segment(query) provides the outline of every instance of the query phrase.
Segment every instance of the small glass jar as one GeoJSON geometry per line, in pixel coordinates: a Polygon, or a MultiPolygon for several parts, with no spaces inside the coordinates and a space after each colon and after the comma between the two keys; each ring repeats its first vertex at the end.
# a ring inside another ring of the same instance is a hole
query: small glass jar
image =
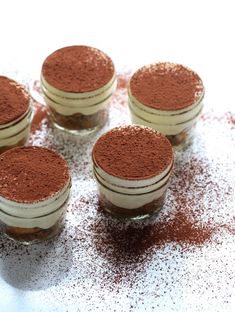
{"type": "Polygon", "coordinates": [[[203,84],[199,76],[190,69],[179,64],[167,63],[157,63],[139,69],[131,78],[128,90],[128,102],[133,123],[148,126],[162,133],[167,136],[173,146],[177,149],[182,149],[189,145],[192,141],[194,128],[203,108],[204,89],[203,84]]]}
{"type": "Polygon", "coordinates": [[[60,49],[49,55],[43,64],[41,76],[41,87],[45,101],[48,106],[51,119],[55,127],[73,134],[85,134],[96,130],[101,127],[106,123],[108,116],[108,105],[112,95],[116,87],[116,77],[113,64],[110,58],[105,54],[97,49],[84,46],[73,46],[60,49]]]}
{"type": "Polygon", "coordinates": [[[1,153],[11,148],[24,145],[27,141],[29,134],[32,117],[31,99],[29,94],[25,87],[17,82],[9,78],[4,76],[0,76],[0,153],[1,153]]]}
{"type": "Polygon", "coordinates": [[[94,176],[97,182],[100,196],[99,201],[101,208],[118,217],[137,219],[143,219],[159,212],[164,203],[166,193],[172,172],[173,164],[173,153],[171,145],[166,137],[150,128],[134,125],[113,129],[99,138],[94,146],[92,154],[94,176]]]}
{"type": "Polygon", "coordinates": [[[45,148],[37,147],[18,147],[5,152],[0,157],[0,231],[12,239],[16,240],[25,244],[30,244],[46,240],[51,238],[60,232],[64,223],[64,218],[70,194],[71,180],[66,161],[60,155],[53,151],[45,148]]]}

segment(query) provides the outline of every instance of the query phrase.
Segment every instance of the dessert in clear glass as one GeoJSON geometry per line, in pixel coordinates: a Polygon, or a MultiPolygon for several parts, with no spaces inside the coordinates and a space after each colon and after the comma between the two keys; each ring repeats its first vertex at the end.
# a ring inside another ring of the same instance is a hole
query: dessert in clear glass
{"type": "Polygon", "coordinates": [[[29,134],[32,116],[32,110],[30,102],[30,97],[25,87],[13,80],[9,78],[4,76],[0,76],[0,153],[1,153],[11,148],[24,145],[27,141],[29,134]]]}
{"type": "Polygon", "coordinates": [[[171,144],[165,136],[154,130],[145,126],[132,125],[114,128],[100,137],[94,145],[92,153],[94,175],[98,185],[100,197],[100,206],[113,215],[134,219],[142,219],[158,212],[164,204],[166,192],[172,172],[174,160],[173,152],[171,144]]]}
{"type": "Polygon", "coordinates": [[[59,233],[63,227],[66,208],[69,198],[71,183],[70,173],[66,162],[60,155],[53,151],[42,147],[16,147],[0,155],[0,231],[13,239],[21,242],[27,244],[43,241],[48,239],[59,233]]]}
{"type": "Polygon", "coordinates": [[[194,127],[201,112],[203,107],[204,87],[201,78],[192,70],[182,65],[167,62],[153,64],[143,67],[134,73],[130,80],[128,90],[128,102],[131,113],[133,123],[140,124],[151,127],[167,136],[173,146],[181,148],[190,144],[192,137],[194,127]]]}
{"type": "Polygon", "coordinates": [[[59,49],[48,56],[43,63],[41,73],[41,86],[45,101],[49,108],[51,118],[55,126],[58,128],[74,134],[89,133],[101,127],[106,123],[108,116],[108,105],[115,90],[116,86],[116,77],[114,65],[111,59],[103,52],[95,48],[84,46],[70,46],[59,49]]]}

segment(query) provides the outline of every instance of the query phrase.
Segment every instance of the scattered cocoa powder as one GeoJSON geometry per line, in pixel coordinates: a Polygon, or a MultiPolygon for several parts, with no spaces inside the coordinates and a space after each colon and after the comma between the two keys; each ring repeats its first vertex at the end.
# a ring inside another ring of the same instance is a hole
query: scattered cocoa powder
{"type": "Polygon", "coordinates": [[[119,91],[119,93],[121,89],[125,89],[125,92],[130,78],[131,76],[131,72],[126,72],[124,73],[120,72],[122,73],[118,73],[117,80],[117,88],[119,91]]]}
{"type": "Polygon", "coordinates": [[[114,251],[109,253],[110,259],[115,266],[115,260],[119,259],[117,265],[126,261],[137,259],[145,253],[154,248],[155,249],[161,248],[168,243],[175,243],[182,246],[184,249],[187,246],[201,246],[207,242],[209,242],[215,230],[211,227],[207,226],[205,227],[196,225],[194,220],[188,214],[184,212],[185,207],[182,206],[181,209],[171,219],[158,222],[158,220],[152,224],[143,225],[143,223],[138,225],[135,224],[124,226],[119,223],[111,222],[103,223],[102,225],[98,222],[93,224],[90,230],[93,233],[97,251],[103,255],[105,254],[107,245],[114,251]]]}
{"type": "Polygon", "coordinates": [[[188,68],[178,64],[168,63],[157,63],[140,68],[132,77],[130,81],[130,88],[132,96],[143,104],[152,108],[169,111],[170,110],[177,110],[185,108],[197,102],[203,95],[204,89],[202,81],[198,75],[188,68]]]}
{"type": "Polygon", "coordinates": [[[94,146],[92,154],[96,164],[106,172],[117,177],[131,180],[134,179],[145,179],[157,175],[162,172],[172,163],[173,157],[173,153],[171,145],[165,136],[150,129],[134,125],[132,126],[118,127],[113,129],[98,139],[98,140],[94,146]]]}
{"type": "Polygon", "coordinates": [[[26,113],[29,107],[29,96],[26,90],[23,86],[19,84],[15,81],[4,76],[0,76],[0,125],[3,125],[18,119],[26,113]]]}
{"type": "Polygon", "coordinates": [[[49,126],[49,116],[48,107],[45,102],[42,94],[40,81],[37,80],[32,83],[31,83],[29,88],[32,100],[33,112],[33,117],[31,125],[31,137],[37,130],[41,130],[42,124],[47,124],[48,128],[49,126]]]}
{"type": "Polygon", "coordinates": [[[33,101],[34,112],[33,119],[31,125],[31,134],[33,134],[38,130],[40,130],[41,124],[44,121],[49,122],[48,117],[48,110],[46,106],[39,103],[34,100],[33,101]]]}
{"type": "Polygon", "coordinates": [[[64,159],[54,151],[45,148],[37,147],[21,147],[9,150],[0,156],[0,196],[18,202],[35,202],[43,200],[52,196],[63,189],[69,179],[69,172],[68,167],[64,159]]]}
{"type": "Polygon", "coordinates": [[[73,92],[78,93],[94,91],[106,85],[112,78],[114,74],[114,66],[112,60],[103,52],[95,48],[84,46],[69,46],[57,50],[47,57],[42,66],[42,74],[45,80],[52,86],[60,90],[67,92],[73,92]]]}

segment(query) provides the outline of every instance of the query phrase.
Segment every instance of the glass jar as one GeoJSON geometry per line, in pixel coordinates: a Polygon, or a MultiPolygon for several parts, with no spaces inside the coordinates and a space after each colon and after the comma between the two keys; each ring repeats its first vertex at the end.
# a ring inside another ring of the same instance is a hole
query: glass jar
{"type": "Polygon", "coordinates": [[[32,147],[18,147],[10,150],[0,155],[0,230],[9,237],[22,243],[29,244],[46,240],[59,233],[62,228],[67,205],[69,199],[71,186],[71,179],[67,163],[62,156],[51,150],[40,147],[30,146],[32,147]]]}
{"type": "Polygon", "coordinates": [[[167,136],[173,146],[177,149],[185,148],[191,143],[193,136],[193,130],[200,115],[203,108],[204,88],[202,81],[198,75],[190,69],[180,64],[170,63],[157,63],[142,67],[131,77],[128,90],[128,102],[133,123],[148,126],[162,133],[167,136]]]}
{"type": "Polygon", "coordinates": [[[61,97],[61,91],[58,95],[58,89],[56,92],[43,78],[41,83],[43,94],[45,101],[48,106],[51,119],[55,127],[68,132],[75,134],[88,133],[96,130],[102,127],[107,122],[108,114],[108,107],[113,93],[116,88],[116,78],[113,78],[111,82],[101,90],[98,91],[80,95],[78,93],[77,98],[74,98],[74,94],[70,94],[62,93],[61,97]]]}
{"type": "Polygon", "coordinates": [[[0,76],[0,153],[17,146],[21,146],[26,143],[29,135],[31,121],[32,119],[32,115],[31,98],[28,91],[24,86],[17,82],[5,76],[0,76]]]}
{"type": "Polygon", "coordinates": [[[55,127],[73,134],[85,134],[96,130],[101,127],[106,123],[108,116],[108,104],[116,87],[116,76],[113,62],[105,53],[95,48],[86,46],[68,46],[60,49],[54,52],[47,57],[42,66],[41,77],[41,86],[45,101],[48,106],[51,119],[55,127]]]}
{"type": "Polygon", "coordinates": [[[96,179],[99,191],[100,205],[103,209],[116,216],[134,219],[142,219],[159,212],[164,203],[166,192],[172,172],[174,157],[172,147],[168,139],[160,133],[148,127],[133,125],[114,128],[100,137],[95,144],[92,151],[93,169],[95,179],[96,179]]]}

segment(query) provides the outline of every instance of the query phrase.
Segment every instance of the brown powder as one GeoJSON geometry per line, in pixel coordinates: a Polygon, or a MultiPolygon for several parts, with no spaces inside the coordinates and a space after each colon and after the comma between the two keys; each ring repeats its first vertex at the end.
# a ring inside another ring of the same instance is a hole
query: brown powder
{"type": "Polygon", "coordinates": [[[207,242],[209,242],[215,230],[213,228],[196,225],[194,220],[184,212],[185,207],[182,206],[180,211],[177,212],[172,218],[167,221],[157,221],[153,224],[143,226],[143,224],[132,224],[125,226],[125,223],[119,224],[111,221],[107,223],[102,223],[98,222],[93,224],[90,230],[93,234],[96,247],[99,253],[105,254],[107,245],[114,251],[109,254],[110,258],[114,265],[117,264],[124,263],[129,260],[135,261],[139,256],[143,255],[153,248],[160,248],[168,243],[175,243],[182,246],[201,246],[207,242]]]}
{"type": "Polygon", "coordinates": [[[113,129],[98,139],[93,149],[93,158],[96,164],[106,172],[114,176],[130,180],[145,179],[159,174],[165,170],[171,163],[173,158],[173,153],[171,145],[167,138],[161,134],[151,129],[134,125],[136,126],[130,126],[118,127],[113,129]]]}
{"type": "Polygon", "coordinates": [[[120,92],[121,89],[125,89],[125,91],[126,91],[128,83],[129,80],[131,76],[131,72],[126,72],[124,73],[118,73],[117,78],[118,78],[117,81],[117,88],[120,92]]]}
{"type": "Polygon", "coordinates": [[[53,196],[58,192],[62,190],[64,186],[68,183],[69,177],[69,170],[66,161],[57,153],[51,150],[39,147],[21,147],[12,149],[2,154],[0,158],[0,196],[17,202],[28,203],[40,201],[44,200],[53,196]]]}
{"type": "Polygon", "coordinates": [[[196,73],[182,65],[170,63],[158,63],[143,67],[136,72],[132,77],[130,81],[130,86],[131,94],[140,102],[145,105],[155,109],[166,110],[166,111],[183,109],[197,102],[202,96],[204,92],[204,89],[202,81],[196,73]]]}
{"type": "Polygon", "coordinates": [[[31,124],[31,134],[34,134],[37,130],[41,130],[42,124],[47,124],[45,125],[49,126],[49,120],[48,107],[45,102],[43,98],[43,94],[42,94],[40,81],[33,81],[35,82],[31,83],[29,88],[32,100],[33,112],[33,118],[31,124]]]}
{"type": "Polygon", "coordinates": [[[0,125],[3,125],[13,121],[19,118],[26,113],[29,107],[29,96],[24,87],[13,80],[8,78],[4,76],[0,76],[0,125]]]}
{"type": "Polygon", "coordinates": [[[40,130],[41,124],[44,121],[49,122],[48,117],[48,110],[46,106],[39,103],[34,100],[33,101],[34,112],[33,119],[31,125],[31,132],[32,134],[35,133],[36,130],[40,130]]]}
{"type": "Polygon", "coordinates": [[[58,89],[67,92],[71,92],[78,93],[94,91],[106,85],[112,78],[114,74],[114,66],[112,60],[103,52],[95,48],[84,46],[71,46],[59,49],[47,57],[42,66],[42,74],[44,78],[49,84],[58,89]]]}

